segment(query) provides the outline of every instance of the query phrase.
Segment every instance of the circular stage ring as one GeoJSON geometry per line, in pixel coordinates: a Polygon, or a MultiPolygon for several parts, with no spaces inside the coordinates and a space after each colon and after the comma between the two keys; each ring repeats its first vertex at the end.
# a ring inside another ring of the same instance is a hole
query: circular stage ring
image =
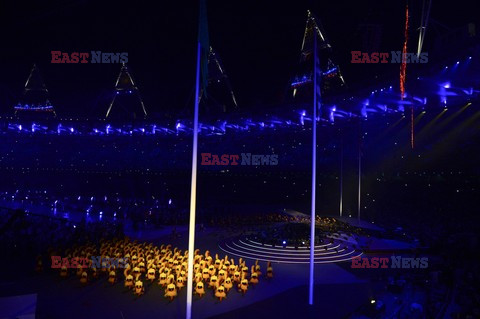
{"type": "MultiPolygon", "coordinates": [[[[296,248],[291,246],[275,246],[264,244],[264,245],[245,236],[239,236],[224,240],[219,243],[219,248],[227,254],[246,259],[265,261],[270,261],[273,263],[298,264],[308,264],[310,261],[310,248],[305,246],[296,248]]],[[[362,255],[362,252],[352,247],[352,244],[341,240],[334,240],[333,243],[324,244],[315,246],[315,264],[323,264],[349,261],[354,258],[362,255]]]]}

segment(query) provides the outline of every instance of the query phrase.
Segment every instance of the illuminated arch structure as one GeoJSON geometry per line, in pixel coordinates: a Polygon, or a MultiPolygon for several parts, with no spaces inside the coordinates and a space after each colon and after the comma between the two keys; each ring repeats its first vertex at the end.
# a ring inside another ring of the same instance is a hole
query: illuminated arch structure
{"type": "Polygon", "coordinates": [[[28,115],[38,114],[51,115],[56,116],[55,110],[52,104],[49,100],[49,93],[43,80],[38,67],[34,64],[31,70],[28,78],[25,84],[21,100],[18,104],[14,106],[14,115],[23,115],[30,114],[28,115]]]}
{"type": "MultiPolygon", "coordinates": [[[[202,115],[211,115],[215,116],[219,114],[225,114],[230,113],[238,109],[237,101],[230,82],[224,67],[218,55],[211,46],[210,47],[207,63],[207,75],[208,73],[206,89],[200,87],[200,111],[202,115]]],[[[183,111],[181,112],[182,116],[186,116],[191,112],[194,94],[192,90],[192,92],[183,111]]]]}
{"type": "Polygon", "coordinates": [[[208,81],[207,92],[201,92],[200,101],[201,105],[207,113],[227,113],[233,111],[238,107],[237,102],[228,77],[222,64],[218,56],[211,46],[210,48],[208,62],[208,81]]]}
{"type": "Polygon", "coordinates": [[[115,88],[115,93],[109,106],[105,118],[130,119],[146,118],[147,114],[146,109],[140,94],[139,90],[134,81],[127,66],[124,62],[116,81],[115,88]]]}
{"type": "Polygon", "coordinates": [[[289,95],[295,104],[311,104],[313,93],[313,72],[314,42],[314,37],[317,37],[317,55],[319,58],[320,71],[322,72],[321,83],[322,98],[325,93],[334,93],[339,91],[345,86],[345,82],[338,65],[333,62],[333,56],[331,46],[319,21],[310,11],[307,11],[307,18],[305,30],[302,42],[300,59],[297,73],[293,78],[289,86],[289,95]]]}

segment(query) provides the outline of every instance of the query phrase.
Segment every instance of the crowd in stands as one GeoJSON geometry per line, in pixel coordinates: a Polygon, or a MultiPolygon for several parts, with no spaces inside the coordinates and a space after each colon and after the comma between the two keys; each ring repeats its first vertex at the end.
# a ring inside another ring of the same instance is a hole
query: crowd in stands
{"type": "Polygon", "coordinates": [[[2,268],[11,268],[13,274],[21,274],[20,269],[27,271],[32,269],[32,263],[36,256],[55,247],[60,249],[86,242],[95,242],[102,238],[111,238],[119,236],[123,236],[123,229],[121,224],[114,224],[106,222],[91,222],[87,224],[86,222],[73,222],[66,219],[27,212],[21,209],[14,210],[10,209],[0,208],[0,244],[2,248],[2,253],[4,257],[16,262],[6,263],[2,263],[2,268]]]}
{"type": "Polygon", "coordinates": [[[0,206],[11,208],[16,208],[18,207],[35,212],[42,212],[46,215],[52,215],[56,217],[60,217],[65,216],[66,218],[83,220],[90,221],[97,221],[106,220],[113,223],[124,223],[127,221],[131,221],[135,229],[139,227],[143,224],[148,224],[153,226],[179,224],[185,222],[185,218],[184,214],[180,214],[176,206],[171,200],[151,198],[137,199],[123,197],[118,195],[106,196],[99,196],[65,195],[60,192],[35,191],[25,190],[17,190],[15,191],[6,191],[0,193],[0,206]]]}

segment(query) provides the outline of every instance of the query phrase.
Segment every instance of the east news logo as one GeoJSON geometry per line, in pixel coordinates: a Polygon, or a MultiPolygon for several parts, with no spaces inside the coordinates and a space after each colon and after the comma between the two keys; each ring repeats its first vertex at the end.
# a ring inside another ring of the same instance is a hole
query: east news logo
{"type": "Polygon", "coordinates": [[[51,262],[52,260],[51,268],[72,268],[76,269],[80,267],[83,268],[87,268],[89,267],[101,269],[108,269],[112,267],[121,268],[128,268],[129,264],[129,260],[127,257],[123,258],[110,258],[99,256],[91,256],[91,259],[84,257],[62,257],[53,255],[55,256],[51,256],[51,262]]]}
{"type": "Polygon", "coordinates": [[[404,53],[400,51],[382,52],[376,52],[370,53],[358,51],[351,51],[351,57],[352,55],[351,63],[404,63],[428,63],[428,52],[423,52],[419,54],[413,53],[404,53]]]}
{"type": "Polygon", "coordinates": [[[209,153],[201,153],[201,165],[219,165],[223,166],[228,165],[278,165],[278,154],[272,154],[268,155],[258,154],[245,153],[237,154],[223,154],[221,155],[209,153]]]}
{"type": "Polygon", "coordinates": [[[128,53],[126,52],[117,53],[97,51],[83,52],[73,52],[71,53],[59,51],[51,51],[51,57],[52,55],[51,63],[128,63],[128,53]]]}
{"type": "Polygon", "coordinates": [[[423,269],[428,267],[428,257],[417,258],[396,256],[389,257],[374,257],[370,258],[364,257],[356,257],[352,259],[352,263],[351,268],[418,268],[423,269]]]}

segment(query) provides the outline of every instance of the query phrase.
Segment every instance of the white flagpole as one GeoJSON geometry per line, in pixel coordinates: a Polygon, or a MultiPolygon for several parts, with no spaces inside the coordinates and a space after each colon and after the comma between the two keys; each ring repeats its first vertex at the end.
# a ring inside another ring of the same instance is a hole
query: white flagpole
{"type": "Polygon", "coordinates": [[[196,80],[195,99],[194,121],[193,130],[193,142],[192,165],[191,191],[190,210],[189,231],[188,252],[187,297],[186,319],[191,319],[192,309],[193,283],[193,273],[195,233],[196,198],[197,166],[198,131],[198,120],[199,98],[200,67],[201,46],[200,41],[198,41],[197,54],[196,80]]]}
{"type": "Polygon", "coordinates": [[[341,136],[341,145],[340,172],[340,197],[339,214],[341,218],[343,214],[343,136],[341,136]]]}
{"type": "Polygon", "coordinates": [[[316,143],[316,133],[317,111],[317,40],[316,27],[314,24],[313,28],[314,36],[314,70],[313,75],[314,79],[313,84],[314,88],[313,93],[314,93],[313,102],[313,122],[312,133],[313,137],[312,158],[312,188],[311,211],[311,228],[310,251],[310,267],[309,290],[309,304],[313,305],[314,272],[314,263],[315,241],[315,225],[316,217],[315,213],[316,193],[316,143]]]}
{"type": "Polygon", "coordinates": [[[361,156],[362,158],[361,149],[362,138],[361,133],[362,135],[361,126],[361,118],[360,120],[359,126],[359,130],[360,138],[359,136],[358,163],[358,205],[357,209],[358,213],[358,220],[360,223],[361,215],[361,156]]]}

